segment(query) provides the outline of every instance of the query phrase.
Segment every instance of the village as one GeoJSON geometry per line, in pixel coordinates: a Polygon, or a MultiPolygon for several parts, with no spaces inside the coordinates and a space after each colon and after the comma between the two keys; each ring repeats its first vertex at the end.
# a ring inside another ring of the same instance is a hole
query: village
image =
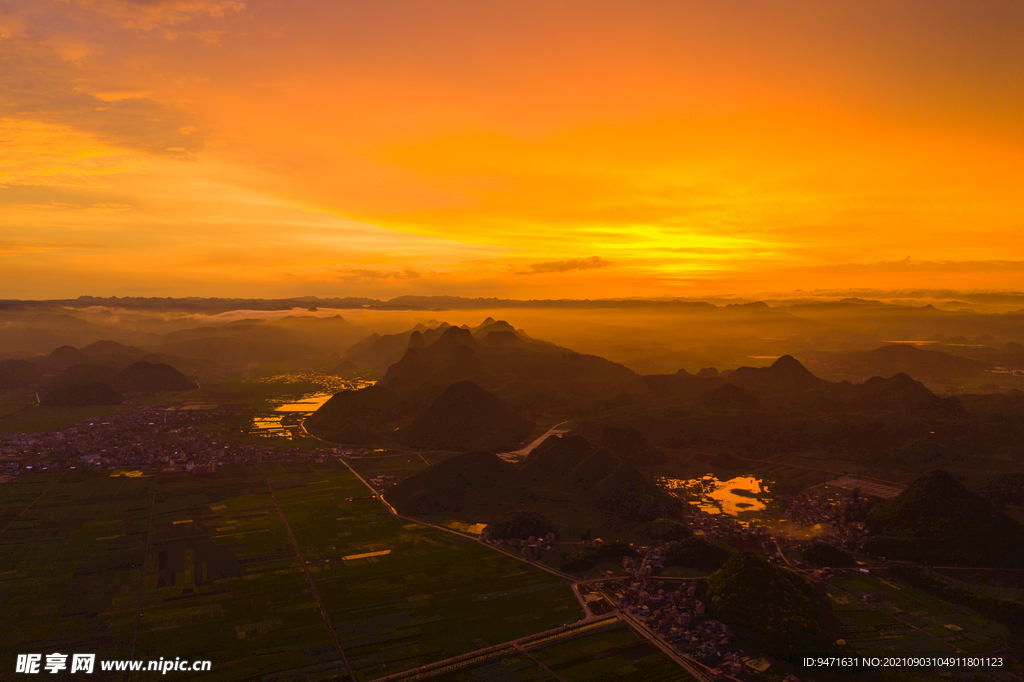
{"type": "Polygon", "coordinates": [[[335,449],[304,451],[297,448],[278,448],[217,437],[215,432],[196,428],[224,419],[227,414],[224,409],[200,410],[165,409],[143,404],[110,417],[87,419],[72,426],[41,433],[0,433],[0,483],[13,481],[34,471],[59,471],[77,468],[110,470],[127,469],[146,471],[213,473],[218,466],[241,463],[252,464],[264,461],[290,461],[301,459],[323,461],[335,455],[335,449]]]}

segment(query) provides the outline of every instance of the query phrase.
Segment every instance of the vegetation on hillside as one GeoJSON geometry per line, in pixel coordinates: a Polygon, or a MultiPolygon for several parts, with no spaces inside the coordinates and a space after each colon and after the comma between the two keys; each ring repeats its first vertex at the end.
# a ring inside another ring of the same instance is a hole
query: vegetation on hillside
{"type": "Polygon", "coordinates": [[[526,539],[531,536],[538,537],[544,537],[547,533],[555,531],[553,524],[540,514],[533,511],[514,511],[504,516],[499,522],[488,525],[485,530],[486,534],[495,539],[509,539],[513,538],[526,539]]]}
{"type": "Polygon", "coordinates": [[[735,553],[717,572],[708,578],[709,613],[733,628],[741,638],[763,653],[778,658],[792,660],[803,655],[826,655],[836,649],[827,617],[829,606],[806,578],[788,569],[773,565],[760,556],[749,551],[735,553]]]}
{"type": "Polygon", "coordinates": [[[46,407],[76,407],[110,405],[115,405],[123,403],[124,397],[108,384],[99,382],[86,382],[84,383],[71,383],[58,385],[42,398],[40,404],[46,407]]]}
{"type": "Polygon", "coordinates": [[[852,555],[842,549],[821,541],[813,541],[809,546],[801,552],[803,559],[809,563],[816,566],[837,568],[842,567],[852,567],[858,564],[852,555]]]}
{"type": "Polygon", "coordinates": [[[989,499],[968,489],[947,471],[934,470],[917,479],[899,495],[875,506],[867,519],[868,527],[874,535],[863,545],[866,552],[886,558],[936,564],[1014,568],[1024,568],[1024,526],[997,509],[989,499]]]}
{"type": "Polygon", "coordinates": [[[715,571],[721,568],[735,552],[731,548],[711,541],[703,537],[698,536],[684,539],[667,544],[663,556],[665,564],[706,571],[715,571]]]}
{"type": "Polygon", "coordinates": [[[661,542],[679,541],[687,539],[693,536],[693,533],[687,525],[673,519],[659,518],[647,525],[645,532],[647,536],[655,542],[663,543],[661,542]]]}
{"type": "Polygon", "coordinates": [[[471,381],[461,381],[450,386],[406,427],[400,430],[396,436],[403,442],[421,448],[458,450],[465,451],[475,450],[496,451],[514,449],[528,436],[534,427],[534,423],[518,415],[503,401],[471,381]]]}

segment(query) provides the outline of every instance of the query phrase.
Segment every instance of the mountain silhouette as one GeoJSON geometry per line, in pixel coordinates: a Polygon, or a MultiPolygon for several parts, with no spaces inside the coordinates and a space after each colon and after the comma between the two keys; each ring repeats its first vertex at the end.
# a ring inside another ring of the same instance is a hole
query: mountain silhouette
{"type": "Polygon", "coordinates": [[[533,450],[521,466],[524,475],[540,490],[546,490],[573,497],[630,521],[651,521],[658,518],[679,518],[683,504],[647,479],[635,466],[623,460],[606,448],[596,448],[587,440],[579,436],[551,436],[533,450]]]}
{"type": "Polygon", "coordinates": [[[499,321],[478,327],[479,339],[470,328],[449,327],[430,343],[425,332],[418,342],[412,339],[403,357],[387,370],[380,383],[402,395],[437,395],[445,387],[461,381],[469,380],[494,393],[514,407],[535,410],[566,410],[568,406],[610,398],[617,394],[625,384],[637,376],[628,368],[600,357],[581,354],[549,343],[537,341],[499,321]]]}
{"type": "Polygon", "coordinates": [[[964,357],[935,350],[929,350],[908,344],[892,344],[869,351],[859,351],[831,354],[827,362],[851,375],[868,376],[889,376],[899,373],[904,373],[916,378],[947,378],[951,376],[962,376],[985,371],[987,367],[986,363],[964,357]]]}
{"type": "Polygon", "coordinates": [[[836,651],[830,619],[825,616],[831,611],[823,595],[818,594],[807,578],[788,569],[770,564],[766,559],[748,550],[736,553],[707,580],[709,610],[711,615],[733,627],[741,637],[762,652],[777,658],[796,659],[810,651],[827,653],[836,651]]]}
{"type": "Polygon", "coordinates": [[[433,327],[420,324],[413,328],[401,333],[386,335],[373,334],[352,345],[344,352],[343,357],[361,371],[366,371],[378,376],[383,375],[387,368],[400,360],[410,346],[418,347],[432,343],[446,329],[451,325],[440,323],[433,327]]]}
{"type": "Polygon", "coordinates": [[[47,407],[73,407],[115,405],[123,403],[124,399],[116,389],[106,383],[98,382],[86,382],[84,383],[67,383],[56,386],[41,399],[40,404],[47,407]]]}
{"type": "Polygon", "coordinates": [[[949,473],[943,470],[933,470],[915,480],[899,495],[876,506],[868,517],[867,525],[874,535],[865,545],[865,551],[892,559],[901,559],[946,565],[1024,568],[1024,526],[1000,511],[984,496],[969,490],[949,473]]]}
{"type": "Polygon", "coordinates": [[[666,462],[666,456],[661,450],[651,445],[640,431],[630,426],[622,427],[609,426],[603,429],[600,440],[605,445],[618,457],[625,461],[638,465],[660,464],[666,462]]]}
{"type": "Polygon", "coordinates": [[[22,359],[0,360],[0,390],[23,388],[39,380],[42,374],[34,363],[22,359]]]}
{"type": "Polygon", "coordinates": [[[508,405],[492,394],[471,381],[461,381],[450,386],[406,427],[399,431],[398,439],[415,447],[462,450],[481,450],[512,449],[528,436],[535,424],[516,414],[508,405]]]}
{"type": "Polygon", "coordinates": [[[731,411],[754,410],[762,407],[762,402],[748,390],[731,383],[725,383],[706,392],[697,398],[697,404],[703,407],[718,410],[731,411]]]}
{"type": "Polygon", "coordinates": [[[309,432],[332,442],[345,443],[367,443],[378,437],[387,425],[402,418],[406,411],[404,403],[395,393],[380,385],[374,385],[355,391],[342,391],[337,393],[305,420],[304,425],[309,432]]]}
{"type": "Polygon", "coordinates": [[[522,474],[513,466],[490,452],[468,452],[440,462],[410,476],[386,493],[386,500],[402,514],[442,514],[453,513],[480,518],[496,518],[533,497],[522,474]]]}
{"type": "Polygon", "coordinates": [[[145,392],[176,391],[196,389],[198,385],[169,364],[163,363],[152,363],[145,361],[138,361],[119,372],[116,377],[117,385],[123,390],[145,392]]]}
{"type": "Polygon", "coordinates": [[[728,382],[745,389],[758,396],[807,391],[822,387],[827,382],[815,376],[791,355],[782,355],[769,367],[756,368],[748,367],[740,367],[728,376],[728,382]]]}

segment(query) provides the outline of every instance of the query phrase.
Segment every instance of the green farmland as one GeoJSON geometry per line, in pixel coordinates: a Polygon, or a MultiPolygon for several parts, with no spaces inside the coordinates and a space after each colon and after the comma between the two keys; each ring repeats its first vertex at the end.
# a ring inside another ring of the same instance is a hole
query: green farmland
{"type": "Polygon", "coordinates": [[[142,561],[144,554],[153,487],[153,478],[112,478],[106,475],[72,471],[66,474],[40,474],[2,487],[5,526],[0,539],[0,603],[4,603],[4,617],[0,626],[0,637],[9,660],[2,661],[6,671],[14,670],[14,653],[31,652],[95,653],[102,658],[128,657],[142,561]]]}
{"type": "Polygon", "coordinates": [[[367,679],[399,671],[552,628],[582,618],[582,609],[563,580],[468,540],[392,516],[346,467],[276,465],[268,467],[273,485],[342,644],[359,679],[367,679]]]}
{"type": "Polygon", "coordinates": [[[413,453],[401,455],[391,454],[381,456],[374,456],[350,458],[348,462],[359,474],[365,478],[388,475],[394,476],[402,480],[427,468],[427,462],[418,454],[413,453]]]}
{"type": "Polygon", "coordinates": [[[467,539],[394,517],[344,465],[280,464],[260,468],[229,466],[212,475],[170,474],[130,477],[91,471],[32,475],[0,489],[0,591],[6,616],[0,629],[9,671],[16,652],[96,653],[99,660],[115,658],[211,660],[212,668],[202,679],[277,682],[347,678],[335,635],[361,681],[546,630],[582,617],[582,610],[565,581],[467,539]],[[326,623],[285,526],[287,520],[335,631],[326,623]]]}
{"type": "Polygon", "coordinates": [[[639,637],[621,621],[609,628],[592,634],[482,665],[433,678],[434,682],[544,682],[556,679],[545,668],[567,682],[687,682],[693,679],[673,661],[653,645],[639,637]]]}
{"type": "Polygon", "coordinates": [[[79,407],[54,407],[32,406],[5,419],[0,422],[0,432],[11,433],[37,433],[50,431],[70,426],[91,418],[102,419],[118,414],[127,409],[125,405],[109,405],[105,406],[79,407]]]}
{"type": "Polygon", "coordinates": [[[858,654],[870,656],[944,654],[966,655],[987,653],[1005,646],[1010,633],[1004,626],[969,609],[933,597],[918,589],[887,581],[875,576],[848,574],[829,579],[827,589],[833,609],[840,621],[842,636],[858,654]]]}
{"type": "Polygon", "coordinates": [[[288,676],[329,678],[344,673],[341,657],[324,623],[260,471],[240,466],[207,478],[178,473],[160,478],[146,563],[145,589],[136,652],[138,658],[156,658],[182,654],[213,661],[213,669],[204,678],[228,680],[255,679],[267,674],[288,672],[288,676]]]}

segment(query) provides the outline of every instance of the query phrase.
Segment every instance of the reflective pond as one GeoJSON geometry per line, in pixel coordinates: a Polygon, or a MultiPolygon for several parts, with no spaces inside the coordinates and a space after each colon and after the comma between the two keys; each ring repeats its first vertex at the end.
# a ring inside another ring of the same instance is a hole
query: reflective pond
{"type": "Polygon", "coordinates": [[[680,479],[661,477],[656,482],[663,487],[680,494],[680,496],[707,513],[716,514],[724,514],[736,517],[757,516],[771,500],[770,481],[752,476],[740,476],[725,480],[719,479],[711,473],[700,478],[688,479],[680,479]]]}
{"type": "Polygon", "coordinates": [[[262,379],[263,382],[288,382],[307,381],[318,384],[325,390],[309,393],[293,399],[287,399],[271,404],[272,411],[259,414],[253,417],[250,433],[261,436],[291,439],[297,435],[302,435],[302,422],[305,417],[314,412],[327,402],[335,393],[347,390],[357,390],[373,385],[375,381],[360,378],[348,379],[326,375],[281,375],[262,379]]]}

